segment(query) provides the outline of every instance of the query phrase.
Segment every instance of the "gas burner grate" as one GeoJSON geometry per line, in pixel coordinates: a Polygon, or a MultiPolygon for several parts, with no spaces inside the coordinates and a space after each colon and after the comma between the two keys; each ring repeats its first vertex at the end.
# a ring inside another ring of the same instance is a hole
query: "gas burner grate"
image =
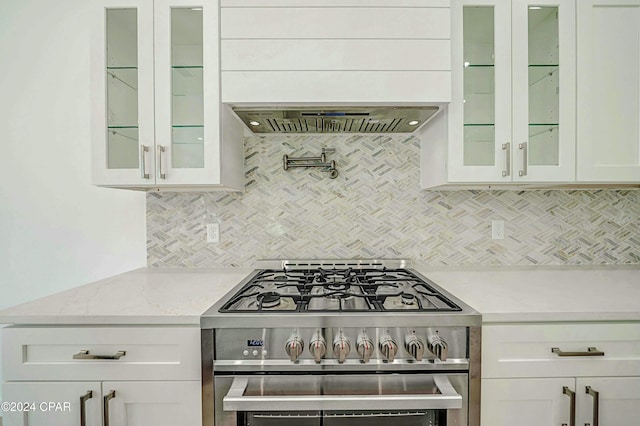
{"type": "Polygon", "coordinates": [[[453,312],[463,310],[444,295],[435,289],[431,283],[406,269],[368,268],[354,268],[349,266],[329,268],[322,266],[302,268],[298,264],[295,269],[266,269],[260,271],[220,308],[219,312],[405,312],[409,311],[422,312],[453,312]]]}

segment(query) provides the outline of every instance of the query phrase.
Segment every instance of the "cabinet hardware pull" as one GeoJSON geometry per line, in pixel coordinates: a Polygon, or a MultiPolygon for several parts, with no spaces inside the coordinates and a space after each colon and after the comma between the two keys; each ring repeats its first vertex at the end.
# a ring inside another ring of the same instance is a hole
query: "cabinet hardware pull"
{"type": "Polygon", "coordinates": [[[528,172],[527,147],[527,142],[524,142],[519,144],[519,149],[522,150],[522,168],[519,172],[519,176],[526,176],[528,172]]]}
{"type": "Polygon", "coordinates": [[[141,164],[140,162],[141,176],[144,179],[149,179],[150,177],[149,173],[147,173],[146,168],[146,155],[145,153],[149,151],[149,147],[145,145],[141,145],[140,148],[141,164]]]}
{"type": "Polygon", "coordinates": [[[510,145],[512,145],[509,142],[502,144],[502,150],[505,151],[504,156],[505,162],[505,166],[503,171],[502,172],[502,176],[505,177],[510,176],[511,172],[511,160],[510,145]]]}
{"type": "Polygon", "coordinates": [[[105,426],[109,426],[109,402],[110,400],[115,398],[116,394],[115,390],[111,390],[110,392],[103,397],[103,425],[105,426]]]}
{"type": "Polygon", "coordinates": [[[162,160],[163,154],[166,150],[165,146],[159,145],[158,148],[158,163],[159,177],[162,179],[166,179],[166,173],[163,173],[162,160]]]}
{"type": "Polygon", "coordinates": [[[73,355],[73,359],[96,360],[117,360],[126,355],[126,351],[119,351],[113,355],[94,355],[90,354],[88,350],[82,350],[78,353],[73,355]]]}
{"type": "Polygon", "coordinates": [[[598,426],[599,420],[599,392],[594,390],[594,389],[589,386],[586,386],[585,390],[585,394],[586,393],[593,397],[593,406],[592,425],[594,426],[598,426]]]}
{"type": "Polygon", "coordinates": [[[581,351],[573,352],[570,351],[568,352],[563,351],[558,348],[554,347],[555,348],[551,348],[551,352],[561,357],[588,357],[603,356],[606,354],[602,351],[600,351],[594,347],[588,347],[586,352],[581,351]]]}
{"type": "Polygon", "coordinates": [[[563,394],[569,396],[570,400],[570,415],[569,426],[575,426],[576,408],[576,397],[575,393],[566,386],[563,386],[563,394]]]}
{"type": "Polygon", "coordinates": [[[87,400],[92,398],[93,397],[93,393],[90,389],[86,394],[80,397],[80,426],[86,426],[86,402],[87,400]]]}

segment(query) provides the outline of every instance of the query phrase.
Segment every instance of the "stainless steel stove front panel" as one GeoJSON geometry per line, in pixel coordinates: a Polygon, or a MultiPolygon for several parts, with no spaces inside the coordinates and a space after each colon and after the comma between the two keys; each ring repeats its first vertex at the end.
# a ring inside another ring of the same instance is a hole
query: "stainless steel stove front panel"
{"type": "MultiPolygon", "coordinates": [[[[340,331],[350,341],[350,350],[344,365],[365,366],[357,351],[358,336],[365,332],[373,342],[375,349],[369,361],[371,365],[378,364],[387,368],[394,364],[405,364],[416,367],[420,365],[434,364],[435,356],[426,349],[423,361],[416,362],[404,347],[406,337],[413,334],[424,342],[428,341],[428,335],[436,333],[448,343],[448,360],[467,360],[467,327],[428,327],[414,328],[400,327],[330,328],[320,328],[321,333],[326,342],[326,354],[320,363],[315,362],[309,350],[310,340],[319,328],[290,327],[296,322],[293,317],[289,327],[281,328],[256,328],[218,329],[215,333],[215,362],[226,360],[241,364],[253,365],[257,367],[273,362],[277,365],[285,366],[289,365],[309,368],[325,366],[338,366],[337,358],[333,351],[333,340],[340,331]],[[388,334],[395,340],[399,349],[393,363],[384,362],[378,346],[381,338],[388,334]],[[296,363],[291,362],[285,351],[285,343],[294,332],[303,340],[303,351],[296,363]]],[[[451,361],[459,364],[459,361],[451,361]]]]}

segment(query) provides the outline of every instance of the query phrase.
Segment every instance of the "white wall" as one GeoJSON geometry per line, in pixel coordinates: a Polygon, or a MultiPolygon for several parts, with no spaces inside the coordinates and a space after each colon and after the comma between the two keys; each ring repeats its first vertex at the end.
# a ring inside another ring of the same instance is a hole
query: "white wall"
{"type": "Polygon", "coordinates": [[[90,25],[89,12],[97,4],[86,0],[0,0],[0,309],[129,270],[146,265],[145,195],[139,192],[98,188],[90,185],[90,107],[89,66],[90,25]]]}

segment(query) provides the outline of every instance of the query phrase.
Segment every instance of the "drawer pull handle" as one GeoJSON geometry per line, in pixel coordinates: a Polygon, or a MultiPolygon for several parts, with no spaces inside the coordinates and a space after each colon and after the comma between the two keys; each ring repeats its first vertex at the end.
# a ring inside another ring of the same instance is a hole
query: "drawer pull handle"
{"type": "Polygon", "coordinates": [[[86,426],[86,402],[87,400],[92,398],[93,397],[93,393],[90,389],[86,394],[80,397],[80,426],[86,426]]]}
{"type": "Polygon", "coordinates": [[[554,347],[555,348],[551,348],[551,352],[561,357],[588,357],[603,356],[606,354],[602,351],[599,351],[596,347],[588,347],[586,352],[581,351],[575,352],[566,352],[554,347]]]}
{"type": "Polygon", "coordinates": [[[103,397],[103,425],[105,426],[109,426],[109,401],[117,396],[115,390],[111,390],[110,392],[103,397]]]}
{"type": "Polygon", "coordinates": [[[586,386],[585,390],[587,394],[588,394],[593,397],[593,415],[592,426],[598,426],[599,422],[599,392],[594,390],[590,386],[586,386]]]}
{"type": "Polygon", "coordinates": [[[88,350],[82,350],[78,353],[73,355],[73,359],[94,360],[117,360],[126,355],[126,351],[119,351],[113,355],[94,355],[90,354],[88,350]]]}
{"type": "MultiPolygon", "coordinates": [[[[566,386],[563,386],[563,394],[569,396],[570,400],[570,415],[569,426],[575,426],[576,408],[576,397],[575,393],[566,386]]],[[[562,424],[565,425],[567,424],[562,424]]]]}

